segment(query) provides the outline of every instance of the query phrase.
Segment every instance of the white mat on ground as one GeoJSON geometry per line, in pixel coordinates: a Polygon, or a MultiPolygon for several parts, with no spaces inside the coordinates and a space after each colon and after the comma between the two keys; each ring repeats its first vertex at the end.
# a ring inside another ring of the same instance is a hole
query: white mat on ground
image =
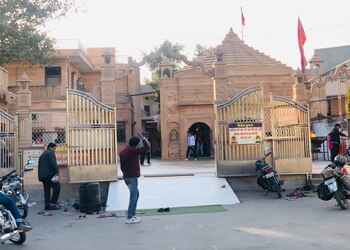
{"type": "MultiPolygon", "coordinates": [[[[168,177],[146,178],[139,178],[139,186],[140,196],[137,209],[154,209],[170,207],[185,207],[211,205],[226,205],[239,203],[238,198],[232,190],[227,182],[225,178],[209,177],[168,177]]],[[[110,211],[127,210],[129,198],[129,191],[124,181],[119,181],[117,182],[110,183],[108,195],[106,211],[110,211]]]]}

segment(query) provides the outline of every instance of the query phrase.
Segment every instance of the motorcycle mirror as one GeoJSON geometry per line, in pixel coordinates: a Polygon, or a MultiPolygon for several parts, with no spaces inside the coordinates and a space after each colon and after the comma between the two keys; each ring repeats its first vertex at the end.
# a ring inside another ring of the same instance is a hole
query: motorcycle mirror
{"type": "Polygon", "coordinates": [[[27,163],[30,164],[34,164],[35,162],[35,160],[33,159],[29,159],[27,163]]]}
{"type": "Polygon", "coordinates": [[[270,150],[270,147],[268,146],[264,146],[264,150],[266,151],[270,150]]]}

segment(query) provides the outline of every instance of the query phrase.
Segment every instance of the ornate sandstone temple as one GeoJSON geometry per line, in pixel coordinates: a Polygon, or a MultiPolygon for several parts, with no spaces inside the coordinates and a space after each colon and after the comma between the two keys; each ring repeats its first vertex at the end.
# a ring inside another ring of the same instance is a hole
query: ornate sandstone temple
{"type": "Polygon", "coordinates": [[[162,159],[177,159],[185,157],[187,146],[187,135],[188,131],[193,134],[200,135],[204,145],[203,156],[214,156],[216,105],[225,102],[241,91],[253,86],[262,85],[267,101],[271,95],[283,96],[304,104],[310,96],[303,83],[298,83],[294,69],[248,46],[231,29],[219,46],[200,57],[190,61],[181,55],[173,55],[177,59],[181,58],[188,65],[175,73],[169,61],[163,61],[161,67],[161,82],[160,86],[161,100],[161,121],[162,159]]]}

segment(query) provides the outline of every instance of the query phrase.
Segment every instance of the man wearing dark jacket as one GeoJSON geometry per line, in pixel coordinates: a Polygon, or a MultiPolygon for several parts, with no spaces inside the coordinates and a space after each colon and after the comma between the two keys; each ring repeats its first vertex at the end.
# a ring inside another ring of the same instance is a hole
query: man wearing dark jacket
{"type": "Polygon", "coordinates": [[[55,210],[59,209],[57,203],[60,192],[61,187],[58,178],[59,171],[57,165],[56,157],[55,154],[56,144],[52,143],[49,143],[46,150],[43,152],[39,158],[38,169],[38,179],[43,183],[44,191],[45,206],[44,210],[55,210]],[[51,187],[53,192],[51,197],[51,187]]]}
{"type": "Polygon", "coordinates": [[[330,140],[332,146],[331,151],[331,161],[334,162],[334,158],[338,155],[339,151],[340,140],[340,136],[347,137],[349,137],[338,130],[342,127],[341,126],[339,123],[336,123],[333,129],[329,134],[330,140]]]}
{"type": "Polygon", "coordinates": [[[139,158],[140,154],[148,151],[150,147],[146,139],[139,132],[139,137],[133,137],[129,140],[129,144],[119,153],[121,170],[123,174],[123,178],[129,190],[130,194],[128,209],[128,212],[126,220],[126,224],[131,224],[140,223],[141,219],[136,216],[136,209],[139,196],[138,183],[138,179],[140,176],[140,163],[139,158]],[[143,143],[143,147],[137,147],[140,141],[140,138],[143,143]]]}

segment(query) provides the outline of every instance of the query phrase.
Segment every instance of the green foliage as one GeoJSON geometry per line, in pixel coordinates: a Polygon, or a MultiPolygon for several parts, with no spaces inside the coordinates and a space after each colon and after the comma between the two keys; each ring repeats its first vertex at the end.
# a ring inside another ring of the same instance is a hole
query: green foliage
{"type": "Polygon", "coordinates": [[[201,56],[203,55],[210,50],[214,48],[213,47],[209,47],[198,44],[196,44],[194,55],[195,53],[195,56],[201,56]]]}
{"type": "MultiPolygon", "coordinates": [[[[181,60],[174,59],[170,54],[168,50],[172,51],[174,53],[179,53],[183,50],[184,46],[185,45],[177,44],[179,43],[174,44],[167,40],[159,47],[156,47],[149,55],[146,63],[147,63],[148,67],[151,71],[153,73],[158,73],[158,79],[160,75],[160,65],[162,60],[167,59],[173,64],[174,68],[174,69],[178,69],[181,62],[181,60]]],[[[145,53],[144,56],[146,56],[145,53]]]]}
{"type": "Polygon", "coordinates": [[[54,52],[54,40],[48,37],[46,33],[41,31],[40,28],[44,27],[46,22],[55,19],[63,17],[71,11],[76,12],[75,5],[75,0],[0,0],[0,65],[6,64],[14,60],[19,60],[23,63],[38,64],[49,64],[50,60],[54,52]]]}

